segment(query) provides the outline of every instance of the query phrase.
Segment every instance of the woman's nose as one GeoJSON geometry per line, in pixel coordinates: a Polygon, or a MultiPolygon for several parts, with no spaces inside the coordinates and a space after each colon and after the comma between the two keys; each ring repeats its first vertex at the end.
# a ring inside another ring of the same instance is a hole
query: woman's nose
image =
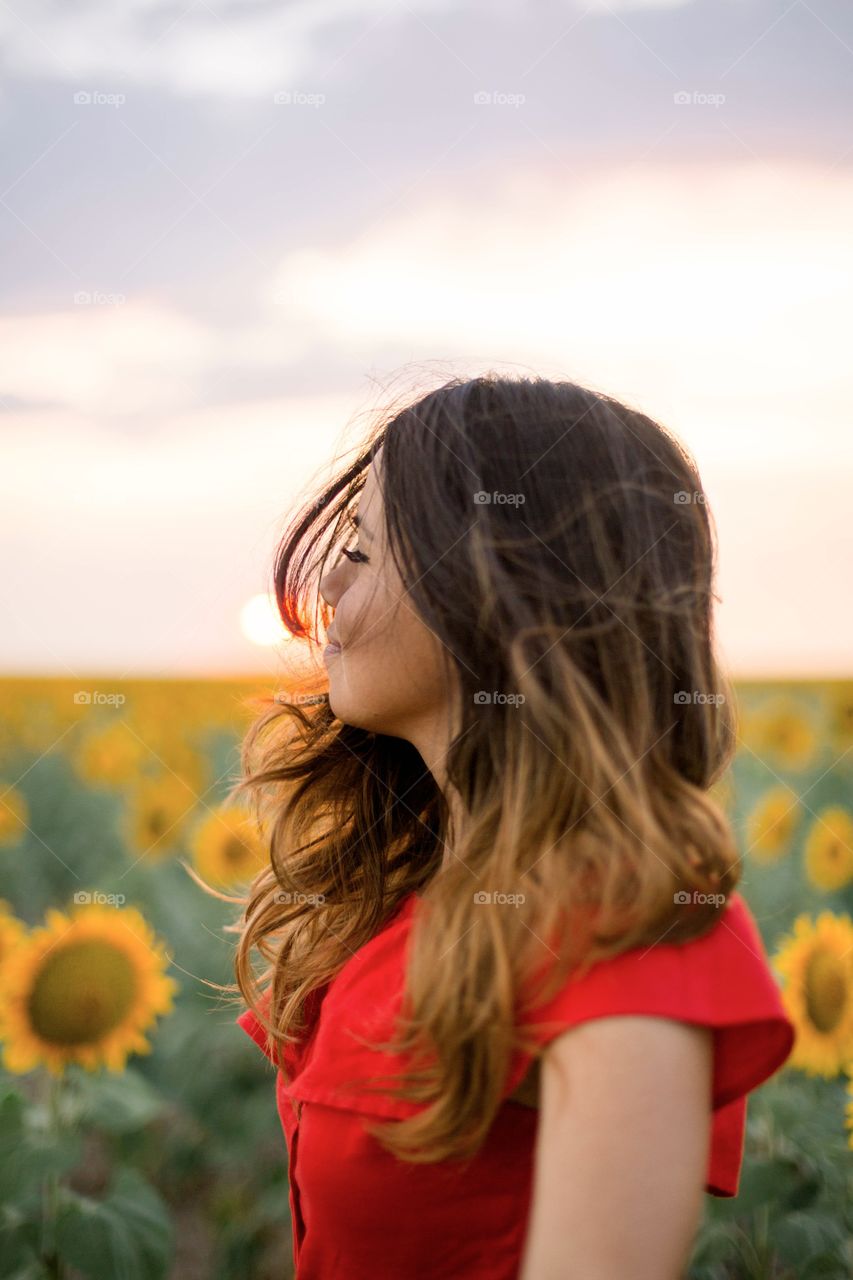
{"type": "Polygon", "coordinates": [[[337,578],[337,568],[333,568],[322,575],[319,585],[320,594],[327,605],[334,608],[340,593],[337,578]]]}

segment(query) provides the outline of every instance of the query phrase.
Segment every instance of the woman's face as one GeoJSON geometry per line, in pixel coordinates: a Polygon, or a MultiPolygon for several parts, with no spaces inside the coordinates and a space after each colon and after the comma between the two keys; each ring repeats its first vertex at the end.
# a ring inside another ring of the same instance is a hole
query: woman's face
{"type": "Polygon", "coordinates": [[[329,637],[340,644],[340,650],[324,656],[329,682],[329,702],[334,715],[347,724],[412,741],[430,767],[448,748],[448,691],[451,684],[450,669],[442,664],[443,649],[439,640],[414,611],[386,544],[382,495],[376,474],[383,454],[381,447],[368,471],[359,502],[357,538],[349,541],[348,550],[356,556],[357,563],[342,554],[335,566],[321,577],[320,590],[325,602],[335,610],[329,637]]]}

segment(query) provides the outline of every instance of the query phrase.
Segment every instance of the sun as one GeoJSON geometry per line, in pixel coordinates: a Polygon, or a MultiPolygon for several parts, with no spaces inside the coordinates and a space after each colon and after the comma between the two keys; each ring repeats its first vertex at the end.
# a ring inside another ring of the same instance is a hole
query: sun
{"type": "Polygon", "coordinates": [[[261,647],[270,647],[293,638],[284,627],[279,615],[275,600],[270,594],[258,594],[249,599],[243,607],[240,614],[240,623],[243,634],[252,643],[261,647]]]}

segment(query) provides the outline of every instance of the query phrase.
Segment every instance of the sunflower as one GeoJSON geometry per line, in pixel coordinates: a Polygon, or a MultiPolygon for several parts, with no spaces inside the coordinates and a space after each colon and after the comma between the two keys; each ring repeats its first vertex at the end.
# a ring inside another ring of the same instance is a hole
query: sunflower
{"type": "Polygon", "coordinates": [[[745,742],[760,757],[767,756],[784,768],[797,771],[805,768],[813,759],[820,744],[820,739],[815,727],[796,701],[787,698],[774,700],[749,716],[745,742]]]}
{"type": "Polygon", "coordinates": [[[13,913],[9,904],[5,899],[0,899],[0,967],[2,967],[13,950],[26,936],[26,927],[13,913]]]}
{"type": "Polygon", "coordinates": [[[197,794],[183,780],[170,773],[162,773],[156,776],[142,778],[131,791],[126,821],[126,833],[131,850],[138,856],[142,855],[157,862],[168,857],[182,838],[188,820],[197,803],[197,794]]]}
{"type": "Polygon", "coordinates": [[[114,785],[123,784],[138,776],[147,752],[137,737],[121,722],[116,722],[91,732],[85,738],[74,758],[74,763],[80,776],[89,783],[114,785]]]}
{"type": "Polygon", "coordinates": [[[853,681],[827,683],[825,692],[828,703],[829,735],[833,747],[841,755],[853,746],[853,681]]]}
{"type": "Polygon", "coordinates": [[[853,878],[853,820],[845,809],[840,806],[831,806],[820,812],[810,830],[805,847],[805,864],[808,878],[819,888],[831,891],[845,887],[853,878]]]}
{"type": "Polygon", "coordinates": [[[176,739],[163,745],[160,755],[160,760],[163,768],[175,774],[186,785],[198,794],[202,793],[207,785],[209,766],[208,760],[203,753],[195,749],[184,739],[176,739]]]}
{"type": "Polygon", "coordinates": [[[269,862],[269,851],[246,810],[238,804],[223,805],[198,825],[191,839],[191,849],[195,868],[205,880],[220,887],[228,887],[248,881],[269,862]]]}
{"type": "Polygon", "coordinates": [[[841,916],[825,911],[814,922],[807,914],[796,917],[791,934],[782,939],[773,961],[783,980],[782,998],[789,1016],[796,1027],[796,1038],[788,1063],[808,1074],[834,1078],[853,1054],[853,923],[848,915],[841,916]]]}
{"type": "Polygon", "coordinates": [[[93,1072],[103,1066],[109,1071],[122,1072],[129,1053],[149,1053],[151,1047],[143,1034],[159,1015],[171,1010],[177,983],[163,972],[168,958],[138,910],[90,904],[74,907],[68,915],[49,908],[45,925],[34,930],[12,950],[3,968],[4,990],[0,1010],[0,1034],[4,1038],[3,1061],[7,1070],[23,1074],[43,1064],[52,1075],[60,1075],[67,1065],[74,1062],[93,1072]]]}
{"type": "Polygon", "coordinates": [[[775,862],[789,851],[791,840],[799,819],[799,806],[797,800],[787,788],[781,786],[771,788],[761,797],[747,818],[746,823],[747,851],[756,862],[765,863],[775,862]]]}
{"type": "Polygon", "coordinates": [[[42,752],[52,744],[61,731],[49,695],[50,681],[22,679],[4,680],[3,724],[8,754],[15,755],[19,753],[42,752]]]}
{"type": "Polygon", "coordinates": [[[29,808],[25,797],[21,791],[12,785],[7,787],[0,785],[0,845],[4,846],[17,844],[21,839],[28,823],[29,815],[29,808]]]}

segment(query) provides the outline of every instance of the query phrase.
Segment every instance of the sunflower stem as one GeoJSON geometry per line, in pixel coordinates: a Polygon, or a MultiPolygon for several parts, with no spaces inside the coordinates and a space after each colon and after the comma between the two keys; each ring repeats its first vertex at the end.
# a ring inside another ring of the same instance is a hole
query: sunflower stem
{"type": "Polygon", "coordinates": [[[770,1213],[768,1205],[763,1205],[756,1211],[756,1222],[757,1244],[756,1251],[760,1260],[761,1276],[770,1274],[769,1269],[769,1235],[770,1213]]]}
{"type": "MultiPolygon", "coordinates": [[[[42,1260],[50,1275],[59,1280],[65,1275],[56,1244],[59,1191],[59,1175],[55,1167],[46,1173],[43,1180],[42,1260]]],[[[62,1131],[62,1103],[64,1074],[57,1077],[49,1076],[47,1086],[46,1107],[48,1120],[47,1135],[49,1140],[58,1141],[62,1131]]]]}
{"type": "Polygon", "coordinates": [[[755,1242],[742,1227],[738,1227],[737,1232],[742,1242],[741,1260],[746,1268],[746,1274],[750,1280],[766,1280],[766,1274],[763,1268],[762,1260],[755,1246],[755,1242]]]}

